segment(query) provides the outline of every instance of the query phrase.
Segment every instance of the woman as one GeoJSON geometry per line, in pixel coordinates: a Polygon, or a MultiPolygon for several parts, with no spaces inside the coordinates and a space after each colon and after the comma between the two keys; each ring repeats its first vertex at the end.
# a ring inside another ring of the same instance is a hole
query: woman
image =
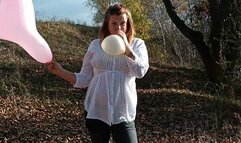
{"type": "Polygon", "coordinates": [[[128,9],[121,4],[115,4],[107,9],[102,27],[100,29],[99,34],[99,38],[92,41],[84,57],[83,64],[80,73],[73,73],[62,68],[58,63],[54,62],[47,64],[48,70],[54,74],[72,83],[74,87],[79,88],[88,87],[87,93],[85,98],[84,107],[86,111],[86,126],[90,134],[91,139],[93,143],[108,143],[110,138],[110,134],[112,134],[113,140],[118,143],[137,143],[137,136],[134,122],[136,115],[137,95],[135,79],[143,77],[149,68],[148,57],[146,46],[143,40],[133,37],[135,32],[131,15],[128,9]],[[119,35],[124,40],[125,46],[125,53],[115,56],[109,55],[102,50],[101,43],[104,38],[112,34],[119,35]]]}

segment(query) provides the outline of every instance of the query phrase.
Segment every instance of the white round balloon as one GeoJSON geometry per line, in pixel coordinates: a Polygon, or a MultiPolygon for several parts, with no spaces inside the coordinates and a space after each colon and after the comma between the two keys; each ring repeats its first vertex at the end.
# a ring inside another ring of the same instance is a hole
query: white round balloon
{"type": "Polygon", "coordinates": [[[125,52],[125,44],[123,40],[120,36],[116,35],[110,35],[108,36],[102,41],[101,46],[102,48],[107,54],[112,55],[119,55],[125,52]]]}

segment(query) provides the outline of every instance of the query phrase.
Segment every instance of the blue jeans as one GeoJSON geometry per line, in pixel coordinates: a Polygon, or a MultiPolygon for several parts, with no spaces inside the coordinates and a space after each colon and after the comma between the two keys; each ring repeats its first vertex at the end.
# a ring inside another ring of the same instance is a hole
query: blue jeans
{"type": "Polygon", "coordinates": [[[86,126],[89,132],[91,139],[92,143],[108,143],[110,139],[110,135],[112,134],[112,137],[115,143],[138,143],[137,139],[137,135],[134,121],[129,123],[123,122],[118,124],[114,124],[110,126],[102,121],[95,119],[86,119],[86,126]]]}

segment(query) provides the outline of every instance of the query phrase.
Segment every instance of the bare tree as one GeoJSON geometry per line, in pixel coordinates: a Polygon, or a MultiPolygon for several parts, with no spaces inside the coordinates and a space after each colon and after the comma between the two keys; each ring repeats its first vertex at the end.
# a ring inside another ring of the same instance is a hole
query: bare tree
{"type": "Polygon", "coordinates": [[[163,0],[167,12],[172,21],[185,37],[187,37],[195,46],[200,55],[206,70],[208,76],[211,82],[216,83],[225,83],[230,80],[228,74],[232,74],[237,62],[240,57],[241,37],[241,24],[240,26],[241,18],[241,0],[212,0],[202,1],[208,3],[208,10],[210,18],[210,33],[207,42],[204,37],[205,36],[204,32],[193,29],[188,26],[178,15],[173,5],[171,0],[163,0]]]}
{"type": "MultiPolygon", "coordinates": [[[[164,56],[163,61],[166,64],[194,67],[198,68],[203,67],[203,65],[200,61],[200,57],[197,50],[195,48],[193,44],[182,34],[171,20],[165,10],[165,6],[162,1],[152,0],[147,2],[143,1],[143,4],[148,11],[148,16],[152,21],[152,29],[153,33],[155,36],[160,42],[160,47],[158,48],[162,52],[164,56]]],[[[188,4],[188,1],[184,0],[179,0],[175,2],[175,7],[177,11],[178,16],[180,16],[185,22],[189,27],[194,27],[190,21],[189,9],[191,9],[192,3],[188,4]]]]}

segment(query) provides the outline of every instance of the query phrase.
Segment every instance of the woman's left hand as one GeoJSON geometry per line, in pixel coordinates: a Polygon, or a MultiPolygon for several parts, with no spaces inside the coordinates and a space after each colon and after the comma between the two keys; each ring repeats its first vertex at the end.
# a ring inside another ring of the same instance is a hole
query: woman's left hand
{"type": "Polygon", "coordinates": [[[129,43],[126,35],[122,30],[118,30],[117,36],[118,34],[123,40],[126,46],[130,44],[129,43]]]}
{"type": "Polygon", "coordinates": [[[126,35],[123,31],[119,30],[118,33],[118,34],[123,40],[125,44],[125,53],[124,54],[129,57],[132,58],[134,57],[132,53],[132,50],[130,48],[130,44],[129,43],[126,35]]]}

